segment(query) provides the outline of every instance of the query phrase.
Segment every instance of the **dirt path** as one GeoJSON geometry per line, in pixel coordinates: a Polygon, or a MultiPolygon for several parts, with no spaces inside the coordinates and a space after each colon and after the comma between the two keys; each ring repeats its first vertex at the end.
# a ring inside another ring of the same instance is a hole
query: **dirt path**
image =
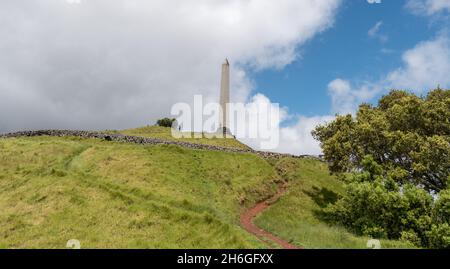
{"type": "Polygon", "coordinates": [[[241,225],[249,232],[253,234],[263,241],[267,244],[271,246],[275,243],[285,249],[301,249],[301,247],[296,246],[257,226],[253,222],[254,218],[278,200],[286,191],[285,187],[281,187],[279,191],[275,195],[268,199],[264,201],[257,204],[243,213],[240,218],[241,225]]]}

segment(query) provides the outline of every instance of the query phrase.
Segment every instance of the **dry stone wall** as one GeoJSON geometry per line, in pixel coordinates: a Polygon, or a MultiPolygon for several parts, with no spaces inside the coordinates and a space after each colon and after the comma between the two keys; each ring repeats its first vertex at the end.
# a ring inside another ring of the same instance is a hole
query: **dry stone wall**
{"type": "Polygon", "coordinates": [[[1,134],[0,138],[30,137],[41,136],[68,137],[93,138],[109,141],[131,143],[143,145],[176,145],[187,148],[202,150],[219,151],[237,153],[248,153],[260,155],[261,157],[268,158],[281,158],[285,157],[304,158],[311,158],[320,159],[319,157],[307,155],[298,155],[285,154],[270,152],[259,151],[248,149],[230,148],[210,145],[198,144],[181,141],[173,141],[135,136],[131,136],[119,134],[110,134],[92,131],[62,130],[39,130],[35,131],[23,131],[5,134],[1,134]]]}

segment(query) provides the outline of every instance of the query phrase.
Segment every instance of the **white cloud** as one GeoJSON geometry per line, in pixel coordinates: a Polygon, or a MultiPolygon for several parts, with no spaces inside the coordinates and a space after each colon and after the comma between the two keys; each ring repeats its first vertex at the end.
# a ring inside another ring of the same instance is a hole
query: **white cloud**
{"type": "Polygon", "coordinates": [[[388,41],[388,36],[384,34],[380,33],[380,29],[383,24],[383,21],[378,21],[368,32],[368,36],[371,38],[375,38],[379,40],[380,42],[384,42],[383,43],[388,41]]]}
{"type": "MultiPolygon", "coordinates": [[[[270,151],[277,152],[294,154],[299,155],[304,154],[313,155],[317,155],[321,154],[320,144],[312,137],[311,133],[317,125],[326,123],[334,119],[334,116],[316,116],[308,117],[289,114],[288,108],[280,107],[280,117],[272,117],[269,119],[272,126],[282,126],[282,123],[288,120],[295,120],[293,124],[277,129],[277,134],[274,133],[271,135],[279,137],[278,142],[279,142],[277,147],[270,149],[270,151]]],[[[267,97],[261,94],[257,94],[251,98],[251,102],[247,103],[246,106],[249,107],[262,103],[271,105],[272,109],[276,106],[267,97]]],[[[255,149],[261,149],[261,139],[254,139],[242,138],[239,140],[255,149]]],[[[247,123],[246,129],[255,128],[248,121],[247,123]]]]}
{"type": "Polygon", "coordinates": [[[72,4],[81,4],[81,0],[66,0],[67,3],[72,4]]]}
{"type": "Polygon", "coordinates": [[[226,56],[232,61],[232,100],[245,101],[253,88],[246,71],[270,68],[281,68],[295,60],[297,56],[296,48],[320,32],[331,26],[340,0],[299,1],[295,0],[199,0],[195,1],[173,0],[124,0],[70,1],[43,0],[39,1],[3,0],[0,4],[0,50],[7,53],[0,54],[0,132],[22,129],[47,128],[78,128],[87,129],[126,128],[151,123],[158,117],[169,115],[171,104],[178,102],[191,102],[193,94],[204,94],[205,101],[218,100],[220,65],[226,56]]]}
{"type": "Polygon", "coordinates": [[[404,66],[388,74],[386,84],[391,88],[399,88],[412,90],[418,93],[422,93],[438,86],[449,87],[450,85],[450,39],[446,36],[441,36],[433,40],[419,43],[416,47],[405,52],[402,57],[404,64],[404,66]]]}
{"type": "Polygon", "coordinates": [[[371,37],[375,37],[379,32],[380,28],[383,23],[382,21],[378,21],[370,30],[369,28],[368,35],[371,37]]]}
{"type": "Polygon", "coordinates": [[[442,35],[432,40],[419,43],[413,48],[404,52],[402,56],[403,66],[397,69],[387,73],[383,79],[376,81],[364,81],[358,84],[338,78],[329,83],[328,87],[332,100],[332,111],[339,114],[354,113],[360,103],[369,101],[378,95],[385,93],[392,89],[405,89],[420,94],[435,88],[439,85],[444,88],[450,88],[450,41],[447,36],[442,35]]]}
{"type": "MultiPolygon", "coordinates": [[[[237,120],[240,123],[234,122],[229,126],[233,134],[236,135],[237,139],[255,149],[267,150],[272,151],[277,151],[276,148],[279,142],[280,136],[279,127],[281,123],[290,117],[287,108],[281,107],[277,104],[271,102],[265,95],[259,93],[251,97],[249,102],[244,105],[247,113],[244,117],[241,114],[237,120]],[[273,113],[277,111],[279,113],[273,113]]],[[[229,115],[233,118],[236,115],[229,115]]]]}
{"type": "Polygon", "coordinates": [[[328,85],[328,91],[331,96],[332,100],[332,111],[336,113],[342,114],[351,113],[354,109],[355,97],[349,81],[338,78],[332,81],[328,85]]]}
{"type": "Polygon", "coordinates": [[[414,13],[416,14],[433,15],[440,12],[450,12],[450,0],[407,0],[406,7],[414,13]]]}
{"type": "Polygon", "coordinates": [[[303,116],[299,116],[297,121],[295,125],[283,128],[281,128],[280,133],[280,144],[277,150],[279,152],[295,154],[320,155],[322,151],[321,151],[320,147],[319,142],[312,137],[311,133],[315,128],[316,126],[332,121],[334,118],[334,116],[315,116],[309,117],[303,116]]]}
{"type": "Polygon", "coordinates": [[[350,114],[355,112],[357,108],[360,103],[369,100],[374,97],[375,92],[372,85],[367,82],[362,85],[358,88],[354,89],[349,81],[339,78],[338,78],[328,83],[328,90],[330,95],[332,99],[332,107],[331,111],[336,114],[350,114]]]}

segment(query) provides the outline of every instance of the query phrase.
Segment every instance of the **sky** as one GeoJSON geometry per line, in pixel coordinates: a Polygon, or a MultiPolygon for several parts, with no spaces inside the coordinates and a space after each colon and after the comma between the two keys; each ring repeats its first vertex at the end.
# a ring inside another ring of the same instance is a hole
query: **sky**
{"type": "MultiPolygon", "coordinates": [[[[0,5],[0,132],[47,128],[100,130],[130,128],[154,123],[159,118],[168,116],[172,105],[178,102],[192,102],[194,94],[202,94],[206,101],[217,101],[219,93],[220,65],[226,57],[231,63],[231,97],[234,102],[279,104],[282,108],[280,143],[274,151],[298,154],[320,154],[319,144],[311,136],[310,131],[316,126],[332,120],[336,114],[354,113],[361,102],[375,103],[378,98],[392,89],[406,89],[420,95],[439,85],[443,88],[450,88],[450,0],[398,0],[394,1],[350,0],[144,0],[1,0],[0,5]]],[[[257,147],[257,142],[243,140],[249,145],[257,147]]]]}

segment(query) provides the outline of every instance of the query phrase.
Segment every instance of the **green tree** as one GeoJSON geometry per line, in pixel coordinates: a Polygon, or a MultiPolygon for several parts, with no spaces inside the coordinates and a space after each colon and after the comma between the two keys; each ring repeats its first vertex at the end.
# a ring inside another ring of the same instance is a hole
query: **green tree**
{"type": "MultiPolygon", "coordinates": [[[[438,208],[434,204],[433,197],[426,191],[411,184],[405,184],[401,189],[398,185],[390,176],[384,176],[380,167],[371,156],[366,156],[363,160],[363,171],[351,174],[346,185],[346,195],[334,204],[325,209],[325,213],[331,221],[341,224],[358,234],[379,238],[400,239],[409,241],[418,246],[428,246],[429,238],[432,227],[433,221],[432,217],[433,207],[438,208]]],[[[448,213],[447,208],[443,206],[444,210],[437,210],[448,213]]]]}
{"type": "Polygon", "coordinates": [[[440,192],[433,211],[433,219],[434,223],[450,223],[450,189],[448,189],[440,192]]]}
{"type": "Polygon", "coordinates": [[[173,123],[177,120],[173,118],[172,119],[170,118],[165,118],[157,120],[157,125],[163,127],[172,127],[173,123]]]}
{"type": "Polygon", "coordinates": [[[450,249],[450,226],[447,222],[443,224],[435,225],[432,226],[432,230],[428,233],[429,241],[429,247],[432,248],[443,248],[450,249]]]}
{"type": "Polygon", "coordinates": [[[436,202],[432,212],[433,224],[431,230],[427,233],[429,246],[432,248],[450,248],[450,189],[448,190],[444,190],[439,193],[439,197],[436,202]]]}
{"type": "Polygon", "coordinates": [[[361,105],[355,116],[347,115],[337,116],[334,121],[316,128],[313,132],[313,136],[321,142],[322,150],[332,172],[350,172],[362,169],[362,161],[365,155],[371,155],[376,163],[382,166],[385,174],[396,174],[393,178],[401,184],[410,183],[416,186],[421,186],[428,190],[437,192],[446,188],[450,171],[450,90],[437,89],[432,91],[425,97],[419,97],[405,91],[395,90],[380,99],[377,106],[366,104],[361,105]]]}
{"type": "Polygon", "coordinates": [[[350,115],[337,116],[335,120],[325,125],[317,127],[313,132],[313,136],[320,141],[323,152],[332,172],[339,173],[346,183],[346,195],[324,210],[331,221],[341,224],[357,233],[374,237],[406,240],[417,246],[435,248],[450,248],[450,90],[435,89],[423,98],[404,91],[395,90],[381,98],[376,106],[362,104],[354,117],[350,115]]]}

